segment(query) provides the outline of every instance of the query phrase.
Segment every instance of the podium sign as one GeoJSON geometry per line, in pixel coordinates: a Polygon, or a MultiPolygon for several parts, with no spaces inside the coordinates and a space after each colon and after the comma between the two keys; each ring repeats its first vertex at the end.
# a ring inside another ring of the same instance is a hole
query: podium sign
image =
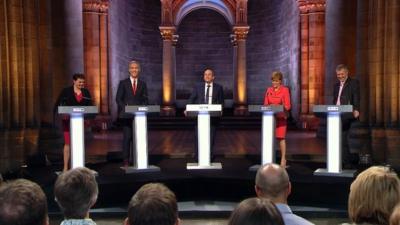
{"type": "MultiPolygon", "coordinates": [[[[261,165],[269,163],[274,163],[275,159],[275,153],[274,149],[275,139],[275,119],[274,114],[281,112],[283,112],[283,105],[267,105],[269,106],[261,105],[249,105],[249,112],[258,112],[262,113],[262,148],[261,152],[262,156],[261,165]]],[[[250,166],[250,170],[257,170],[260,165],[255,165],[251,167],[250,166]]]]}
{"type": "Polygon", "coordinates": [[[222,109],[222,105],[218,104],[188,104],[186,107],[186,112],[188,116],[197,116],[198,142],[198,163],[187,163],[187,169],[222,169],[221,163],[211,163],[210,156],[211,156],[210,151],[211,148],[210,143],[210,116],[220,116],[222,109]]]}
{"type": "Polygon", "coordinates": [[[84,140],[84,114],[97,114],[98,110],[97,106],[58,106],[58,114],[70,114],[70,124],[71,146],[71,167],[73,168],[80,167],[84,167],[85,163],[85,152],[84,147],[85,149],[84,140]]]}
{"type": "Polygon", "coordinates": [[[132,126],[135,132],[134,131],[133,139],[135,144],[134,149],[135,159],[134,166],[126,168],[125,171],[126,173],[150,171],[156,171],[160,169],[155,166],[148,166],[148,147],[147,124],[147,113],[160,113],[160,105],[151,105],[147,106],[125,106],[125,113],[129,113],[134,115],[134,118],[132,126]]]}
{"type": "Polygon", "coordinates": [[[327,169],[317,169],[314,173],[314,175],[337,176],[353,177],[355,170],[342,170],[342,133],[341,114],[346,113],[353,113],[353,105],[315,105],[313,108],[313,112],[317,114],[327,114],[327,169]]]}

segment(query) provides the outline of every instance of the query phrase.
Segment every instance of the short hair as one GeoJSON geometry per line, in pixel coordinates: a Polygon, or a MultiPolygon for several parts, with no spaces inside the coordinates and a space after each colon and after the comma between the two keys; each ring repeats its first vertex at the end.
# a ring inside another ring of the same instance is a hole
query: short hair
{"type": "Polygon", "coordinates": [[[19,179],[12,181],[3,183],[0,187],[0,224],[3,225],[41,225],[45,224],[48,218],[47,200],[45,195],[43,191],[39,185],[31,181],[24,179],[19,179]]]}
{"type": "Polygon", "coordinates": [[[271,80],[278,80],[282,81],[283,80],[283,76],[282,72],[278,71],[274,71],[273,73],[272,71],[271,80]]]}
{"type": "Polygon", "coordinates": [[[56,200],[63,213],[66,218],[75,219],[83,219],[87,214],[89,210],[94,204],[97,200],[98,190],[98,185],[95,178],[94,172],[87,168],[82,167],[80,168],[75,168],[66,172],[63,172],[57,179],[54,188],[54,192],[56,200]]]}
{"type": "Polygon", "coordinates": [[[129,203],[128,210],[128,223],[131,225],[150,225],[154,224],[161,225],[171,225],[175,224],[178,218],[178,210],[176,198],[175,194],[167,187],[160,183],[150,183],[143,186],[134,194],[129,203]]]}
{"type": "Polygon", "coordinates": [[[73,75],[73,80],[75,81],[79,79],[81,79],[85,80],[85,76],[84,75],[80,73],[77,73],[73,75]]]}
{"type": "Polygon", "coordinates": [[[141,66],[139,62],[135,60],[133,60],[129,62],[128,67],[130,67],[130,65],[135,64],[138,66],[140,72],[141,68],[141,66]]]}
{"type": "Polygon", "coordinates": [[[340,64],[336,66],[336,71],[339,71],[344,70],[348,72],[349,70],[347,65],[343,64],[340,64]]]}
{"type": "Polygon", "coordinates": [[[239,204],[234,210],[231,214],[229,220],[228,225],[283,225],[284,223],[283,219],[279,211],[276,207],[271,200],[264,198],[257,198],[253,197],[255,198],[250,198],[246,199],[239,203],[239,204]]]}
{"type": "Polygon", "coordinates": [[[206,72],[204,71],[210,70],[211,71],[213,76],[214,76],[214,70],[209,67],[207,67],[203,70],[203,74],[206,72]]]}
{"type": "Polygon", "coordinates": [[[287,173],[286,169],[276,164],[269,163],[264,165],[259,168],[256,175],[255,182],[256,186],[262,191],[262,197],[277,198],[286,191],[290,184],[289,177],[287,173]],[[270,171],[263,171],[268,170],[270,171]]]}
{"type": "Polygon", "coordinates": [[[388,224],[393,225],[400,225],[400,204],[398,204],[394,209],[390,217],[390,221],[389,221],[390,223],[388,224]]]}
{"type": "Polygon", "coordinates": [[[348,203],[348,211],[350,220],[355,223],[389,224],[389,218],[395,206],[400,200],[400,182],[396,173],[390,170],[390,168],[381,166],[372,166],[358,175],[351,185],[348,203]]]}

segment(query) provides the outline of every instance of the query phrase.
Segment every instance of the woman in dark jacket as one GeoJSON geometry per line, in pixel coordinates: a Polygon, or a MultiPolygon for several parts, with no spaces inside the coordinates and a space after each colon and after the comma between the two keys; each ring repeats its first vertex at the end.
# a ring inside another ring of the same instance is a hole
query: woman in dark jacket
{"type": "MultiPolygon", "coordinates": [[[[88,90],[84,88],[85,78],[83,74],[74,74],[73,79],[73,85],[69,87],[63,89],[56,102],[56,106],[88,106],[93,105],[91,96],[88,90]]],[[[70,151],[70,121],[68,116],[62,118],[62,125],[64,136],[64,142],[65,142],[63,150],[63,162],[64,164],[63,169],[63,173],[69,169],[70,151]]]]}

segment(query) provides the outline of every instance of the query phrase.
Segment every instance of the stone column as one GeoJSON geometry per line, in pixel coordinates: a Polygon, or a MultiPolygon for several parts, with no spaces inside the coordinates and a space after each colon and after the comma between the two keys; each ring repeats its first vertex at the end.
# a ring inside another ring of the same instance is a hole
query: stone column
{"type": "Polygon", "coordinates": [[[361,120],[370,125],[371,133],[371,146],[373,161],[380,163],[388,163],[397,166],[400,162],[400,154],[398,150],[400,147],[400,132],[398,128],[400,124],[400,98],[399,94],[400,84],[400,54],[399,50],[400,36],[400,1],[382,1],[376,0],[364,1],[358,0],[358,35],[357,40],[359,53],[357,53],[357,70],[360,71],[360,81],[362,86],[361,107],[361,120]],[[367,116],[362,116],[364,112],[367,116]]]}
{"type": "Polygon", "coordinates": [[[249,29],[249,26],[234,26],[233,29],[237,49],[236,54],[237,55],[236,66],[235,72],[236,71],[234,79],[235,83],[234,84],[234,115],[243,115],[247,113],[247,89],[246,57],[246,40],[249,29]]]}
{"type": "Polygon", "coordinates": [[[325,104],[324,97],[324,82],[325,76],[324,71],[325,35],[325,0],[299,0],[300,13],[301,45],[301,112],[300,119],[303,123],[303,127],[316,128],[318,121],[313,114],[312,109],[315,104],[325,104]]]}
{"type": "Polygon", "coordinates": [[[176,37],[175,33],[176,29],[174,26],[160,26],[161,35],[163,39],[163,72],[162,76],[163,80],[162,103],[162,115],[172,116],[176,114],[175,103],[175,75],[174,73],[175,69],[174,60],[175,58],[173,48],[174,42],[176,42],[176,37]]]}
{"type": "Polygon", "coordinates": [[[83,0],[83,28],[84,50],[84,66],[86,78],[86,85],[92,95],[93,101],[99,108],[99,112],[104,115],[108,115],[110,111],[109,112],[108,68],[108,4],[108,0],[83,0]]]}

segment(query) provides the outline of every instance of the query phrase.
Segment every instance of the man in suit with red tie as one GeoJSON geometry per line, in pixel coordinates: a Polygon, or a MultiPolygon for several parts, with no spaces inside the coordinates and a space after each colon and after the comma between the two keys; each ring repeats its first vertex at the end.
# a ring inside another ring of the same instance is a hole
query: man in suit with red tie
{"type": "Polygon", "coordinates": [[[353,79],[348,76],[349,70],[347,66],[343,64],[341,64],[336,67],[336,73],[338,81],[335,85],[333,94],[334,98],[333,100],[333,104],[338,105],[353,105],[353,114],[343,114],[341,118],[342,118],[342,144],[343,142],[342,151],[342,160],[345,167],[349,167],[351,163],[352,157],[348,144],[347,135],[352,123],[358,119],[360,114],[360,89],[358,80],[353,79]]]}
{"type": "Polygon", "coordinates": [[[132,153],[131,149],[134,147],[135,141],[132,137],[133,137],[132,121],[132,115],[125,113],[125,106],[130,105],[147,105],[148,103],[147,87],[145,82],[139,79],[140,67],[139,62],[135,61],[131,61],[129,64],[129,72],[130,74],[129,78],[120,81],[117,92],[116,96],[116,100],[118,107],[118,114],[123,124],[123,147],[124,167],[127,167],[133,163],[135,157],[132,153]]]}

